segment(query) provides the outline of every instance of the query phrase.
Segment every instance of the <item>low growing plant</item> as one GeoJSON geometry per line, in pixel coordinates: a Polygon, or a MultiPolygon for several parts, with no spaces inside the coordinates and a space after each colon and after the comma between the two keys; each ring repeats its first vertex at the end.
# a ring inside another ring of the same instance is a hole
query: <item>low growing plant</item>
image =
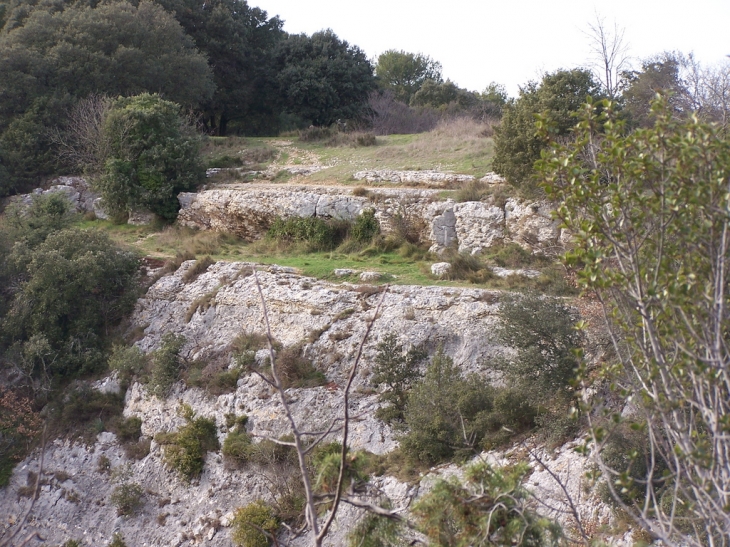
{"type": "Polygon", "coordinates": [[[236,510],[232,524],[232,529],[231,536],[235,545],[243,547],[268,547],[271,543],[271,536],[276,533],[279,527],[279,521],[274,512],[273,508],[260,500],[258,500],[248,505],[240,508],[236,510]]]}
{"type": "Polygon", "coordinates": [[[217,435],[217,429],[214,420],[200,417],[196,419],[192,408],[187,405],[183,405],[180,410],[187,423],[176,432],[165,434],[158,434],[156,440],[164,446],[164,460],[167,466],[176,471],[187,481],[200,476],[203,470],[205,456],[208,451],[217,451],[220,447],[217,435]]]}

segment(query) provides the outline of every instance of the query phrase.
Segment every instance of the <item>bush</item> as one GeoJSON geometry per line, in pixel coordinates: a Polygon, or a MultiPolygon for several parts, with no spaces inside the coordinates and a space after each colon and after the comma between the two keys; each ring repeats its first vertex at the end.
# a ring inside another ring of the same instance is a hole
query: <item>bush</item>
{"type": "MultiPolygon", "coordinates": [[[[367,243],[371,241],[380,231],[380,225],[375,215],[374,209],[366,209],[361,212],[354,222],[350,230],[350,237],[358,242],[367,243]]],[[[355,191],[353,191],[353,195],[355,195],[355,191]]]]}
{"type": "Polygon", "coordinates": [[[144,491],[140,485],[135,483],[126,483],[115,487],[110,498],[111,502],[117,509],[117,516],[131,516],[138,512],[144,504],[144,491]]]}
{"type": "Polygon", "coordinates": [[[481,284],[487,282],[495,277],[491,270],[483,260],[479,256],[468,253],[461,253],[453,251],[446,255],[446,259],[451,265],[447,275],[448,279],[453,280],[465,280],[477,284],[481,284]]]}
{"type": "Polygon", "coordinates": [[[202,140],[180,115],[178,106],[155,95],[143,94],[135,97],[117,99],[104,122],[104,136],[109,142],[110,152],[105,164],[103,174],[94,184],[101,193],[106,211],[112,215],[121,215],[137,208],[147,209],[166,220],[174,220],[180,207],[176,196],[181,192],[190,191],[204,181],[205,171],[200,152],[202,140]]]}
{"type": "Polygon", "coordinates": [[[115,344],[112,348],[108,361],[109,370],[117,372],[120,383],[124,386],[128,386],[134,377],[140,375],[145,369],[147,362],[147,358],[143,352],[136,346],[125,346],[115,344]]]}
{"type": "Polygon", "coordinates": [[[400,439],[401,449],[409,459],[427,465],[432,465],[455,456],[464,457],[474,453],[490,426],[489,415],[493,408],[494,389],[483,380],[475,375],[463,377],[458,367],[439,349],[429,365],[423,379],[412,388],[405,412],[405,422],[410,431],[400,439]]]}
{"type": "Polygon", "coordinates": [[[454,200],[459,203],[463,202],[480,201],[490,195],[489,186],[485,183],[478,180],[473,180],[464,185],[463,187],[457,190],[454,196],[454,200]]]}
{"type": "Polygon", "coordinates": [[[118,438],[122,443],[138,441],[142,433],[141,432],[142,419],[136,416],[132,416],[119,422],[116,428],[116,433],[118,438]]]}
{"type": "Polygon", "coordinates": [[[327,379],[323,373],[315,368],[312,361],[303,356],[303,345],[299,344],[282,349],[276,354],[276,371],[283,388],[287,389],[291,387],[296,388],[304,388],[321,386],[327,383],[327,379]]]}
{"type": "Polygon", "coordinates": [[[271,544],[270,535],[273,535],[279,529],[279,522],[274,513],[273,509],[262,501],[259,500],[236,510],[232,524],[232,539],[235,544],[242,547],[267,547],[271,544]]]}
{"type": "Polygon", "coordinates": [[[203,469],[205,454],[210,451],[217,451],[220,447],[217,436],[217,429],[214,421],[206,418],[195,418],[192,409],[185,404],[181,409],[187,423],[175,433],[157,435],[156,440],[165,446],[164,459],[166,465],[176,471],[185,479],[189,481],[201,475],[203,469]]]}
{"type": "Polygon", "coordinates": [[[583,334],[575,329],[576,315],[561,299],[531,293],[523,296],[508,295],[501,301],[500,312],[501,323],[497,330],[498,336],[504,344],[517,350],[517,354],[514,359],[507,359],[498,364],[498,368],[503,370],[509,383],[532,393],[532,400],[536,402],[556,402],[556,396],[564,400],[571,390],[570,385],[580,361],[575,351],[583,345],[583,334]]]}
{"type": "Polygon", "coordinates": [[[313,251],[331,250],[344,240],[349,230],[350,223],[332,220],[328,221],[315,217],[293,217],[286,219],[276,219],[267,232],[267,238],[289,242],[302,242],[307,244],[308,250],[313,251]]]}
{"type": "Polygon", "coordinates": [[[233,467],[240,467],[249,462],[255,450],[251,437],[244,428],[237,428],[228,434],[223,443],[222,453],[227,464],[233,467]]]}
{"type": "MultiPolygon", "coordinates": [[[[97,369],[103,364],[102,351],[106,334],[114,326],[132,309],[136,299],[135,282],[138,272],[139,261],[132,253],[119,249],[106,234],[75,229],[66,229],[51,233],[41,242],[33,239],[47,229],[46,225],[14,244],[5,264],[13,267],[12,283],[15,287],[0,329],[0,348],[9,350],[5,358],[25,371],[24,375],[40,382],[49,382],[54,377],[71,376],[97,369]]],[[[46,201],[45,205],[53,205],[54,201],[46,201]]]]}
{"type": "MultiPolygon", "coordinates": [[[[317,445],[311,455],[312,463],[314,470],[314,489],[322,494],[335,492],[340,470],[342,445],[338,442],[317,445]]],[[[366,459],[363,452],[348,452],[343,483],[344,490],[354,483],[363,483],[369,480],[365,471],[366,459]]]]}
{"type": "Polygon", "coordinates": [[[186,342],[184,336],[167,333],[162,338],[160,347],[151,354],[152,365],[151,370],[150,386],[152,393],[161,398],[166,397],[174,383],[178,380],[182,365],[179,353],[186,342]]]}
{"type": "Polygon", "coordinates": [[[337,131],[337,128],[328,127],[324,127],[310,126],[310,127],[299,131],[299,140],[303,142],[309,142],[324,141],[333,137],[337,131]]]}
{"type": "Polygon", "coordinates": [[[113,534],[112,539],[108,545],[107,547],[127,547],[126,543],[124,541],[123,536],[119,533],[118,532],[113,534]]]}
{"type": "Polygon", "coordinates": [[[398,343],[398,336],[392,332],[385,335],[376,347],[375,363],[372,382],[376,387],[382,385],[387,389],[379,395],[379,402],[388,404],[376,411],[376,417],[388,423],[403,422],[409,392],[414,382],[421,377],[419,365],[427,356],[426,352],[420,347],[412,347],[405,353],[403,345],[398,343]]]}

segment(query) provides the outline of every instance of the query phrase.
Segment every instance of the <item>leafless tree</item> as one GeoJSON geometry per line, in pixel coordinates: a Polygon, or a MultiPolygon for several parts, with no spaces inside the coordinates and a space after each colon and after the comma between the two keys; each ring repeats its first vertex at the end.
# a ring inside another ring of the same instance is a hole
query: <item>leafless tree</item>
{"type": "Polygon", "coordinates": [[[592,54],[591,63],[609,98],[614,99],[620,92],[620,74],[629,68],[629,58],[628,54],[629,46],[625,41],[625,29],[614,22],[612,29],[607,26],[604,18],[596,13],[596,21],[588,25],[590,30],[586,34],[590,41],[590,47],[592,54]]]}
{"type": "MultiPolygon", "coordinates": [[[[355,359],[350,369],[346,383],[343,389],[342,415],[334,418],[328,427],[321,431],[307,431],[294,417],[285,385],[278,370],[273,338],[269,322],[265,298],[255,269],[254,276],[262,307],[271,365],[271,376],[253,371],[277,393],[293,438],[293,442],[274,441],[295,449],[305,497],[305,524],[302,529],[290,531],[295,535],[307,534],[310,538],[312,547],[320,547],[329,532],[340,505],[346,499],[343,490],[348,459],[348,440],[350,421],[349,397],[353,381],[357,373],[364,346],[377,319],[387,292],[387,285],[383,290],[380,298],[359,345],[355,359]],[[338,433],[341,438],[341,449],[338,478],[334,490],[327,500],[317,499],[306,459],[313,449],[333,433],[338,433]],[[318,517],[319,505],[324,502],[331,502],[331,509],[321,521],[318,517]]],[[[379,509],[363,502],[362,506],[366,506],[376,511],[379,509]]]]}
{"type": "Polygon", "coordinates": [[[68,123],[65,129],[54,131],[51,136],[52,140],[57,147],[60,158],[66,163],[72,167],[88,173],[95,174],[100,171],[109,155],[110,147],[109,139],[104,135],[104,122],[112,106],[112,99],[103,95],[91,95],[76,104],[69,113],[68,123]]]}

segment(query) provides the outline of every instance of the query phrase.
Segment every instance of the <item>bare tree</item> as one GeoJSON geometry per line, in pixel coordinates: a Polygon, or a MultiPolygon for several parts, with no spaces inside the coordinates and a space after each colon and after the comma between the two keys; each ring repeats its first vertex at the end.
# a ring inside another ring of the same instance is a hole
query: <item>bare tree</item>
{"type": "Polygon", "coordinates": [[[589,23],[589,30],[586,34],[590,41],[590,47],[592,54],[592,65],[597,77],[601,82],[609,98],[613,100],[620,93],[620,74],[629,68],[629,58],[628,54],[629,46],[625,41],[625,29],[614,22],[612,29],[607,26],[604,18],[597,14],[595,23],[589,23]]]}
{"type": "Polygon", "coordinates": [[[65,129],[61,130],[57,129],[51,135],[52,140],[57,147],[60,158],[67,164],[84,172],[95,174],[100,171],[109,155],[110,143],[104,132],[104,121],[112,106],[113,100],[105,95],[91,95],[76,104],[69,113],[69,120],[65,129]]]}
{"type": "Polygon", "coordinates": [[[276,391],[280,401],[293,438],[293,442],[279,441],[274,442],[295,448],[305,496],[305,526],[299,530],[291,530],[294,535],[308,534],[314,547],[320,547],[328,533],[337,514],[340,503],[345,502],[343,489],[348,461],[348,440],[350,420],[349,396],[353,381],[357,373],[364,346],[380,311],[387,292],[387,285],[382,291],[381,296],[358,347],[355,359],[350,369],[346,383],[343,389],[342,415],[334,418],[328,427],[320,431],[307,431],[294,417],[285,385],[278,370],[273,338],[269,322],[265,298],[255,268],[253,272],[261,302],[271,364],[271,376],[266,375],[254,370],[257,375],[276,391]],[[341,437],[341,450],[337,483],[329,500],[320,500],[316,495],[306,460],[309,453],[333,433],[339,433],[341,437]],[[318,516],[319,505],[324,501],[332,503],[329,512],[321,522],[318,516]]]}

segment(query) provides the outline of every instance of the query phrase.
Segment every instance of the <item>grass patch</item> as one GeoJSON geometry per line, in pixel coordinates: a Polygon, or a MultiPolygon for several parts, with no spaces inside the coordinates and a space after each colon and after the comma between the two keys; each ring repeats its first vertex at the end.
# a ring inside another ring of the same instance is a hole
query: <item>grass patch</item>
{"type": "Polygon", "coordinates": [[[204,144],[202,151],[203,158],[208,168],[224,168],[247,167],[251,169],[259,169],[274,160],[278,154],[278,150],[261,139],[254,139],[235,136],[228,137],[209,137],[204,144]]]}

